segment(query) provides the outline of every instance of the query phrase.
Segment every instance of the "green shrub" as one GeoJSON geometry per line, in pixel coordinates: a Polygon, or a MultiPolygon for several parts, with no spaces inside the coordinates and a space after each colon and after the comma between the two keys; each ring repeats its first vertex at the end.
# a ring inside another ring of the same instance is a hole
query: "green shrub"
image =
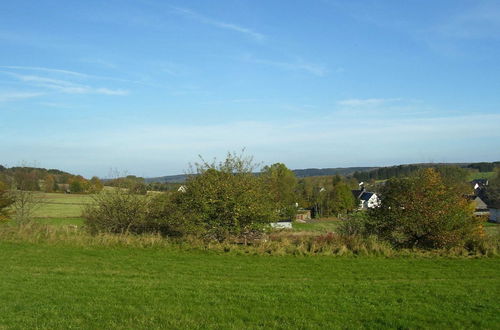
{"type": "Polygon", "coordinates": [[[253,174],[254,167],[251,159],[229,153],[226,160],[217,164],[204,162],[197,165],[197,173],[189,177],[185,186],[185,192],[177,193],[175,197],[175,202],[182,214],[196,227],[201,227],[205,237],[221,241],[231,236],[243,236],[252,235],[257,232],[262,232],[269,223],[277,220],[279,208],[271,197],[262,178],[253,174]]]}
{"type": "Polygon", "coordinates": [[[365,217],[360,215],[351,218],[342,227],[345,233],[367,235],[375,234],[381,239],[390,242],[394,247],[433,249],[463,247],[472,242],[481,241],[483,233],[480,220],[473,215],[474,207],[461,195],[461,190],[454,186],[445,184],[440,174],[433,169],[422,169],[414,176],[407,178],[398,178],[387,181],[381,192],[381,206],[368,211],[365,217]]]}
{"type": "Polygon", "coordinates": [[[12,205],[14,201],[9,194],[5,186],[1,181],[0,183],[0,223],[5,222],[9,219],[10,215],[9,209],[11,205],[12,205]]]}

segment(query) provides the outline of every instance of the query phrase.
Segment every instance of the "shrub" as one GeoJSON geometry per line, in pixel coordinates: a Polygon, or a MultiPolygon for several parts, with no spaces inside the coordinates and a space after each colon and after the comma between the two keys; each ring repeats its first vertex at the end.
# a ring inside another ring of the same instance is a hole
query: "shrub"
{"type": "Polygon", "coordinates": [[[369,211],[364,223],[366,233],[372,233],[398,247],[435,248],[448,248],[465,245],[468,241],[480,239],[482,234],[480,219],[475,218],[473,214],[474,208],[461,194],[460,189],[456,189],[453,185],[445,185],[441,176],[435,169],[422,169],[415,175],[409,178],[392,179],[387,182],[382,190],[380,207],[369,211]]]}
{"type": "Polygon", "coordinates": [[[5,222],[9,219],[10,214],[9,209],[12,204],[14,201],[11,197],[6,189],[4,184],[0,181],[0,223],[5,222]]]}
{"type": "Polygon", "coordinates": [[[201,164],[196,164],[197,171],[195,175],[189,176],[185,186],[185,192],[178,192],[175,197],[175,202],[182,214],[188,218],[190,223],[197,227],[200,226],[206,237],[220,241],[232,236],[244,236],[262,231],[269,223],[277,220],[279,209],[271,197],[261,177],[253,174],[254,166],[251,159],[229,153],[224,162],[207,164],[204,160],[201,164]]]}
{"type": "Polygon", "coordinates": [[[99,232],[122,233],[130,232],[135,233],[142,233],[145,227],[146,216],[148,212],[148,200],[142,196],[140,196],[118,189],[108,191],[104,191],[98,194],[93,197],[93,203],[85,207],[83,214],[85,220],[85,224],[90,232],[94,234],[99,232]]]}

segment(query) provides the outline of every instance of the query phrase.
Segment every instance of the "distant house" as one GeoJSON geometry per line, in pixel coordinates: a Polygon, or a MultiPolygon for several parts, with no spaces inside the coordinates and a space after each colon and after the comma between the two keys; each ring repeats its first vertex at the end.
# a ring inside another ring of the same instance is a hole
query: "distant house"
{"type": "Polygon", "coordinates": [[[474,203],[475,211],[474,210],[474,215],[479,216],[488,216],[489,214],[489,210],[487,205],[479,196],[475,195],[470,195],[465,197],[470,201],[474,203]]]}
{"type": "Polygon", "coordinates": [[[187,187],[185,185],[181,185],[177,190],[179,192],[185,193],[187,191],[187,187]]]}
{"type": "Polygon", "coordinates": [[[68,184],[57,184],[58,190],[62,191],[66,193],[70,193],[71,192],[70,189],[70,185],[68,184]]]}
{"type": "Polygon", "coordinates": [[[472,186],[476,195],[483,191],[488,185],[488,179],[475,179],[470,182],[470,183],[472,186]]]}
{"type": "Polygon", "coordinates": [[[379,206],[380,204],[380,200],[376,193],[366,191],[364,187],[362,185],[360,190],[352,190],[353,195],[359,203],[359,208],[357,209],[364,210],[374,208],[379,206]]]}
{"type": "Polygon", "coordinates": [[[298,209],[295,220],[299,222],[304,222],[307,220],[311,220],[311,210],[305,209],[298,209]]]}

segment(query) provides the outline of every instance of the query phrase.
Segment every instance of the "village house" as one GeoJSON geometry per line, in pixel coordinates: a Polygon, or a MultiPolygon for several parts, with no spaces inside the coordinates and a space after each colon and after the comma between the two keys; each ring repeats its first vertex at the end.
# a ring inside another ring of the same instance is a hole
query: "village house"
{"type": "Polygon", "coordinates": [[[360,210],[364,210],[374,208],[379,206],[380,204],[380,200],[376,193],[366,191],[365,187],[361,184],[360,185],[360,189],[358,190],[352,190],[352,192],[354,196],[359,203],[359,205],[358,209],[360,210]]]}

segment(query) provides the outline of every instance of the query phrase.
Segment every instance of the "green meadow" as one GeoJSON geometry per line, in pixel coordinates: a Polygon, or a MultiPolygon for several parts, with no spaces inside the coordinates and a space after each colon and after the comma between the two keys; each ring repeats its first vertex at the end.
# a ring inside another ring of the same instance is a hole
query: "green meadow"
{"type": "Polygon", "coordinates": [[[92,196],[90,195],[69,194],[53,193],[41,193],[37,195],[40,199],[40,203],[35,212],[35,217],[46,218],[74,218],[81,217],[83,207],[87,204],[92,202],[92,196]]]}
{"type": "MultiPolygon", "coordinates": [[[[497,328],[500,323],[497,304],[500,293],[500,257],[448,257],[417,255],[391,257],[363,256],[299,256],[255,255],[180,248],[168,244],[148,247],[73,243],[69,239],[40,241],[36,243],[0,238],[0,329],[134,328],[225,329],[264,328],[286,329],[290,328],[313,329],[344,328],[497,328]]],[[[81,209],[92,197],[87,195],[43,194],[44,204],[38,211],[36,222],[70,230],[82,226],[81,209]]],[[[335,230],[341,221],[332,218],[308,223],[295,223],[292,233],[319,235],[335,230]]],[[[498,235],[499,225],[485,224],[487,234],[498,235]]]]}
{"type": "Polygon", "coordinates": [[[497,304],[500,293],[500,263],[498,258],[467,259],[463,258],[413,258],[253,256],[181,251],[164,248],[77,247],[65,244],[57,245],[2,242],[0,246],[2,253],[0,257],[0,328],[32,328],[55,329],[78,328],[190,328],[198,329],[287,328],[319,329],[338,328],[497,328],[500,321],[497,304]]]}

